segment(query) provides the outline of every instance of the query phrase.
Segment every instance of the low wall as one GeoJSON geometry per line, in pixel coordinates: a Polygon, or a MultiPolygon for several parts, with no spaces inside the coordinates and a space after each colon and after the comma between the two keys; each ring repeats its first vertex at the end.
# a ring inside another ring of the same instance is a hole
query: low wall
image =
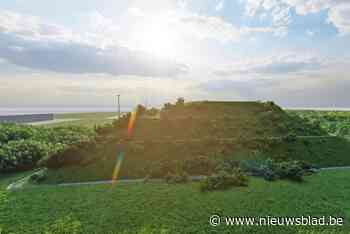
{"type": "Polygon", "coordinates": [[[0,116],[0,123],[5,123],[3,122],[12,123],[25,123],[36,122],[53,120],[54,119],[54,115],[52,114],[29,114],[25,115],[14,115],[4,116],[0,116]]]}

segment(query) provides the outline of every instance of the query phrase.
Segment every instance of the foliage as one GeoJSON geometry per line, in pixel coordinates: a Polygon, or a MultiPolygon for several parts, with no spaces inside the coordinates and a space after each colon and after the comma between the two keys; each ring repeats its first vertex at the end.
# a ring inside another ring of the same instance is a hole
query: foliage
{"type": "Polygon", "coordinates": [[[224,171],[220,171],[218,174],[214,174],[208,177],[200,182],[200,189],[202,192],[207,191],[220,190],[224,190],[229,188],[233,186],[247,186],[248,179],[245,175],[241,170],[237,168],[236,170],[235,170],[230,174],[224,171]]]}
{"type": "Polygon", "coordinates": [[[137,113],[140,117],[141,116],[145,114],[147,110],[146,107],[140,104],[138,104],[136,108],[137,113]]]}
{"type": "Polygon", "coordinates": [[[168,184],[172,184],[185,183],[189,182],[190,178],[188,174],[185,172],[181,172],[176,174],[169,173],[166,175],[165,180],[168,184]]]}
{"type": "Polygon", "coordinates": [[[87,128],[75,126],[49,128],[29,126],[28,125],[10,124],[0,124],[0,172],[8,172],[32,169],[38,161],[51,155],[62,151],[67,147],[83,141],[88,140],[93,137],[93,131],[87,128]]]}
{"type": "Polygon", "coordinates": [[[300,110],[296,111],[288,111],[293,115],[298,116],[305,121],[308,121],[312,125],[316,127],[318,126],[329,133],[329,134],[344,137],[350,137],[350,111],[322,111],[300,110]]]}
{"type": "Polygon", "coordinates": [[[181,97],[177,99],[175,106],[180,107],[185,105],[185,99],[181,97]]]}
{"type": "Polygon", "coordinates": [[[266,180],[271,181],[279,179],[286,179],[300,182],[303,180],[303,176],[311,172],[312,166],[305,162],[293,160],[294,161],[281,161],[281,162],[270,159],[265,159],[263,160],[259,160],[243,161],[240,163],[240,167],[244,171],[254,176],[262,177],[266,180]]]}
{"type": "Polygon", "coordinates": [[[18,170],[23,170],[30,169],[34,167],[36,162],[50,153],[51,149],[47,143],[42,143],[37,141],[31,140],[18,140],[16,141],[11,141],[4,145],[0,151],[0,172],[8,172],[18,170]]]}

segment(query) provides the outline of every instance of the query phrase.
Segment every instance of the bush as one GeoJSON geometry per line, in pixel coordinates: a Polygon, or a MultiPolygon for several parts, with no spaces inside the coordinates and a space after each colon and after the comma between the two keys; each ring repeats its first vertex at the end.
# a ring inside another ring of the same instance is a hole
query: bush
{"type": "Polygon", "coordinates": [[[36,141],[30,140],[21,140],[17,141],[10,141],[8,144],[4,145],[0,151],[0,172],[10,172],[20,170],[24,170],[33,168],[38,160],[48,155],[51,150],[50,145],[36,141]]]}
{"type": "Polygon", "coordinates": [[[288,179],[294,181],[302,181],[305,174],[312,172],[312,166],[306,162],[296,161],[287,161],[277,162],[268,158],[267,160],[243,161],[241,162],[240,166],[245,172],[250,174],[254,176],[262,177],[266,180],[271,181],[278,179],[288,179]]]}
{"type": "Polygon", "coordinates": [[[240,169],[236,169],[232,174],[230,174],[224,171],[222,171],[218,173],[208,177],[200,182],[200,189],[202,192],[207,191],[220,190],[224,190],[234,186],[247,186],[248,179],[245,175],[240,169]]]}
{"type": "Polygon", "coordinates": [[[186,172],[181,172],[183,173],[176,174],[172,174],[170,173],[166,175],[165,180],[167,183],[171,184],[186,183],[190,181],[190,177],[189,176],[186,172]]]}
{"type": "Polygon", "coordinates": [[[305,172],[304,171],[299,162],[295,161],[291,161],[289,162],[282,162],[277,164],[275,169],[276,173],[280,179],[288,179],[294,181],[300,182],[303,181],[303,176],[305,172]]]}
{"type": "Polygon", "coordinates": [[[231,173],[239,167],[239,161],[232,159],[226,159],[228,160],[224,160],[217,164],[215,168],[215,172],[225,171],[226,172],[230,174],[231,173]]]}
{"type": "Polygon", "coordinates": [[[94,132],[90,129],[78,126],[48,128],[38,127],[16,124],[0,124],[0,173],[26,170],[34,168],[39,160],[46,159],[52,155],[62,151],[69,146],[77,144],[83,141],[88,141],[94,136],[94,132]]]}
{"type": "Polygon", "coordinates": [[[44,157],[38,162],[38,166],[44,166],[50,168],[59,168],[65,166],[80,164],[91,162],[97,160],[91,152],[96,151],[97,145],[95,139],[89,139],[91,140],[78,142],[73,145],[67,146],[51,154],[46,157],[44,157]],[[86,156],[89,154],[90,158],[86,156]]]}

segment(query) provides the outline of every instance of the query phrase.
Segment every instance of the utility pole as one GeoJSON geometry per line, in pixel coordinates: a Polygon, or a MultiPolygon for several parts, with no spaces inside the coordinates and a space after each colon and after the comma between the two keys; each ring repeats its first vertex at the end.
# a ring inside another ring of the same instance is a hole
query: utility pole
{"type": "Polygon", "coordinates": [[[121,116],[120,109],[120,96],[121,95],[117,94],[117,98],[118,108],[118,118],[119,120],[121,116]]]}

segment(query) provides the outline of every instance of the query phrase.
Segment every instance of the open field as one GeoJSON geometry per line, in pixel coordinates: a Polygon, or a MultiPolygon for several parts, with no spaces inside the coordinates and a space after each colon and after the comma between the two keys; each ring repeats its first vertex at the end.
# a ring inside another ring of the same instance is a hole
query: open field
{"type": "Polygon", "coordinates": [[[52,122],[42,123],[39,125],[50,127],[78,125],[79,126],[94,127],[100,125],[108,124],[112,123],[115,118],[117,118],[117,112],[96,112],[94,113],[74,113],[60,114],[56,114],[54,115],[54,119],[52,122]]]}
{"type": "MultiPolygon", "coordinates": [[[[324,171],[306,178],[306,182],[302,184],[284,181],[268,182],[260,179],[250,178],[248,187],[231,189],[226,191],[206,193],[199,193],[197,182],[183,185],[169,185],[162,183],[144,184],[140,183],[132,184],[118,184],[114,187],[107,185],[82,186],[74,187],[45,187],[18,191],[6,193],[7,202],[2,204],[0,209],[0,225],[6,233],[39,233],[47,226],[68,215],[75,221],[79,221],[81,225],[79,229],[82,233],[275,233],[350,233],[349,221],[350,215],[349,211],[350,187],[348,181],[350,170],[342,170],[338,171],[324,171]],[[337,228],[327,227],[226,227],[222,225],[218,227],[210,227],[208,220],[210,215],[216,213],[226,216],[299,216],[303,215],[344,217],[346,225],[337,228]],[[329,232],[333,229],[337,232],[329,232]],[[160,232],[159,228],[165,231],[160,232]],[[315,232],[306,232],[311,230],[315,232]]],[[[5,186],[10,179],[0,179],[0,185],[5,186]]]]}

